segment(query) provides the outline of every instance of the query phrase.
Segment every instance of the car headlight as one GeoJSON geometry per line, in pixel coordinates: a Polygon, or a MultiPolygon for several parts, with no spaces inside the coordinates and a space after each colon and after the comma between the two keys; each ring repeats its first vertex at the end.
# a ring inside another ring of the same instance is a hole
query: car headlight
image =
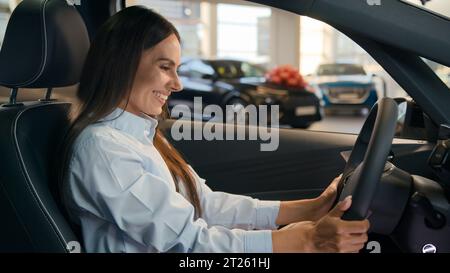
{"type": "Polygon", "coordinates": [[[273,104],[275,102],[273,98],[271,97],[266,97],[264,100],[265,103],[268,104],[273,104]]]}
{"type": "Polygon", "coordinates": [[[277,96],[287,96],[289,92],[286,90],[282,89],[278,89],[262,86],[258,86],[256,90],[260,95],[268,96],[272,95],[277,96]]]}
{"type": "Polygon", "coordinates": [[[322,95],[328,95],[329,93],[328,87],[324,86],[319,86],[318,88],[319,92],[317,93],[320,93],[322,95]]]}

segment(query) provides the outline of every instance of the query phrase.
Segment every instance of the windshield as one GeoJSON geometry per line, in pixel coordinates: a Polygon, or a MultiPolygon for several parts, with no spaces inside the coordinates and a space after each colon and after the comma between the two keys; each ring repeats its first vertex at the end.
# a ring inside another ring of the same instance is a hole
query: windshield
{"type": "Polygon", "coordinates": [[[246,77],[264,77],[265,73],[266,72],[264,68],[245,62],[225,61],[214,61],[210,63],[214,68],[220,78],[227,79],[236,79],[246,77]]]}
{"type": "Polygon", "coordinates": [[[318,69],[317,74],[320,76],[341,75],[364,75],[366,74],[364,70],[361,66],[349,64],[326,64],[324,65],[320,65],[318,69]]]}
{"type": "Polygon", "coordinates": [[[414,5],[426,10],[440,15],[445,16],[450,19],[450,7],[449,0],[399,0],[413,5],[414,5]]]}

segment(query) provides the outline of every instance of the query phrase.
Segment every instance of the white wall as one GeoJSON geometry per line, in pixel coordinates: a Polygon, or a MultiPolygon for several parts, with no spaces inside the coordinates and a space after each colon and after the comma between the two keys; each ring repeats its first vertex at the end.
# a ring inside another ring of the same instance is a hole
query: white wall
{"type": "Polygon", "coordinates": [[[274,8],[272,10],[271,22],[270,64],[271,66],[283,64],[290,64],[297,68],[300,67],[300,18],[298,15],[274,8]]]}

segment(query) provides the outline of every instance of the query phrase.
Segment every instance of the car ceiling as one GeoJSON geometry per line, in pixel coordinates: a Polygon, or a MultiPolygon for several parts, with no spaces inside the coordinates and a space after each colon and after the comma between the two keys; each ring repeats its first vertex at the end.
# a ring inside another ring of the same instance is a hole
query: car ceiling
{"type": "MultiPolygon", "coordinates": [[[[445,48],[450,49],[450,35],[443,35],[443,33],[450,33],[450,19],[397,0],[381,0],[381,5],[377,6],[369,5],[363,0],[267,0],[244,0],[277,8],[320,20],[346,33],[354,33],[387,45],[406,50],[450,67],[450,50],[442,50],[445,48]]],[[[82,0],[82,5],[77,7],[86,21],[91,38],[99,26],[114,12],[124,5],[124,0],[98,0],[94,1],[82,0]]]]}
{"type": "Polygon", "coordinates": [[[445,65],[450,66],[450,50],[441,50],[445,48],[450,49],[450,35],[442,35],[445,33],[450,33],[450,20],[444,17],[424,10],[397,0],[381,1],[381,5],[377,6],[372,6],[361,0],[303,0],[299,1],[285,0],[246,0],[248,1],[278,8],[314,18],[329,24],[337,28],[360,34],[366,37],[388,45],[413,52],[420,56],[430,59],[445,65]]]}

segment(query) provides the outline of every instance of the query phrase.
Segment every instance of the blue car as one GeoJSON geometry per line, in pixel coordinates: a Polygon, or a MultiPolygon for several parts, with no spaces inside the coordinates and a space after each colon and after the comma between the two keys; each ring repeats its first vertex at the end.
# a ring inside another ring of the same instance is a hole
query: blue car
{"type": "Polygon", "coordinates": [[[362,66],[353,64],[324,64],[320,65],[312,79],[311,84],[316,91],[316,95],[321,99],[322,105],[327,113],[331,112],[334,110],[355,110],[359,112],[365,109],[369,109],[378,101],[378,96],[374,81],[373,82],[374,76],[366,73],[362,66]]]}

